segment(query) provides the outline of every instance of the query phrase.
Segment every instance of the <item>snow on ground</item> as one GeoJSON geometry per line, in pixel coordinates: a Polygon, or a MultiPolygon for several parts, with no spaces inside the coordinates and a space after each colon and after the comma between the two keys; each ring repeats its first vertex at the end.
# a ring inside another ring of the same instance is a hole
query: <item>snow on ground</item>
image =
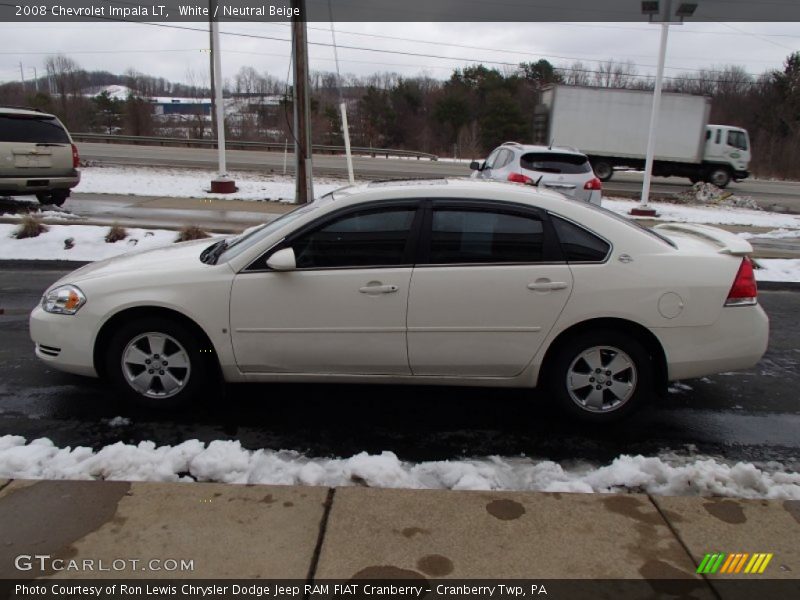
{"type": "Polygon", "coordinates": [[[760,268],[755,271],[757,281],[790,282],[800,282],[800,259],[755,259],[760,268]]]}
{"type": "MultiPolygon", "coordinates": [[[[77,193],[122,194],[175,197],[212,198],[219,199],[294,202],[295,182],[293,177],[277,175],[263,175],[251,172],[230,172],[230,176],[235,182],[240,191],[230,194],[213,194],[206,192],[210,187],[210,181],[218,176],[215,171],[197,169],[114,166],[89,166],[81,169],[81,182],[75,190],[77,193]]],[[[343,179],[314,177],[314,191],[316,197],[347,185],[347,181],[343,179]]]]}
{"type": "Polygon", "coordinates": [[[64,260],[81,261],[94,261],[112,257],[136,250],[150,249],[164,246],[174,243],[177,235],[176,231],[153,229],[127,228],[128,235],[127,239],[108,244],[104,239],[110,227],[83,225],[48,225],[49,230],[34,238],[16,239],[11,236],[20,225],[14,224],[0,224],[0,259],[64,260]],[[68,238],[72,238],[74,246],[70,249],[65,249],[65,242],[68,238]]]}
{"type": "MultiPolygon", "coordinates": [[[[800,215],[787,214],[719,206],[693,206],[651,201],[649,205],[657,211],[658,215],[655,219],[662,221],[704,224],[740,225],[745,226],[782,228],[800,230],[800,215]]],[[[638,206],[640,202],[611,197],[607,198],[603,197],[602,206],[628,218],[638,218],[629,216],[631,208],[638,206]]]]}
{"type": "Polygon", "coordinates": [[[748,498],[800,499],[800,474],[786,471],[784,466],[774,462],[759,466],[747,463],[733,463],[716,458],[664,453],[656,457],[622,455],[607,465],[580,464],[564,466],[548,460],[496,457],[414,463],[402,461],[392,452],[385,451],[378,455],[361,453],[348,458],[309,458],[295,451],[247,450],[237,441],[212,441],[207,445],[197,440],[189,440],[175,446],[158,446],[149,441],[133,445],[119,442],[95,451],[88,447],[58,448],[46,437],[27,442],[22,436],[0,436],[0,478],[49,479],[97,479],[143,481],[209,481],[231,483],[337,486],[361,485],[388,488],[477,490],[520,490],[556,492],[605,493],[633,490],[662,495],[709,495],[748,498]]]}

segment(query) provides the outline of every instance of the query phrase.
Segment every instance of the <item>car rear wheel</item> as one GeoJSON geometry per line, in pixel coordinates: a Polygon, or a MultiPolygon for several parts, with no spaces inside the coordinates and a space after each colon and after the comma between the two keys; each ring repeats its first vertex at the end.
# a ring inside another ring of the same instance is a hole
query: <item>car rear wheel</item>
{"type": "Polygon", "coordinates": [[[209,383],[207,359],[201,353],[201,345],[194,332],[180,324],[161,318],[143,318],[124,325],[112,337],[107,354],[106,371],[115,386],[126,398],[136,403],[150,407],[170,409],[182,406],[197,398],[209,383]]]}
{"type": "Polygon", "coordinates": [[[63,205],[69,196],[69,191],[63,190],[54,190],[50,192],[42,192],[36,193],[36,197],[40,204],[46,205],[48,204],[58,206],[63,205]]]}
{"type": "Polygon", "coordinates": [[[653,368],[648,353],[638,341],[629,335],[611,330],[597,330],[576,335],[561,345],[554,356],[550,378],[550,389],[562,409],[572,416],[587,421],[599,423],[615,421],[625,416],[646,400],[653,390],[653,368]]]}

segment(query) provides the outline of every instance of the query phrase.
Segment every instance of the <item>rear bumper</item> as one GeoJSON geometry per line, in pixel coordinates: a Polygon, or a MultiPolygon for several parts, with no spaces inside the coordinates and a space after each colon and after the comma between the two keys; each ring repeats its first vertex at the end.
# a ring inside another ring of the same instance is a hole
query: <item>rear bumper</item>
{"type": "Polygon", "coordinates": [[[769,335],[769,319],[760,305],[723,308],[719,319],[714,324],[703,327],[686,327],[656,328],[652,329],[664,348],[670,381],[750,368],[756,364],[766,352],[769,335]]]}
{"type": "Polygon", "coordinates": [[[76,170],[73,174],[66,176],[49,177],[45,176],[13,177],[0,177],[0,193],[9,194],[33,194],[39,192],[46,192],[54,190],[68,190],[78,185],[80,181],[80,172],[76,170]]]}

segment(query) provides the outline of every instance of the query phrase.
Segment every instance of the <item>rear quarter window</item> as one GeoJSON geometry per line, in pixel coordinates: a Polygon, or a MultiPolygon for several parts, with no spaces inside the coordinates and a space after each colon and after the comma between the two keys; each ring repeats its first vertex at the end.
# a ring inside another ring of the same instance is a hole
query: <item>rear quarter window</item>
{"type": "Polygon", "coordinates": [[[70,140],[68,134],[58,121],[52,118],[38,117],[23,117],[4,115],[0,115],[0,142],[37,143],[58,143],[69,144],[70,140]]]}
{"type": "Polygon", "coordinates": [[[546,173],[575,174],[589,173],[592,169],[587,157],[580,155],[572,154],[548,153],[527,153],[522,156],[520,160],[522,168],[546,173]]]}
{"type": "Polygon", "coordinates": [[[551,220],[556,231],[564,257],[569,263],[582,262],[604,262],[611,248],[610,244],[598,236],[571,222],[551,214],[551,220]]]}

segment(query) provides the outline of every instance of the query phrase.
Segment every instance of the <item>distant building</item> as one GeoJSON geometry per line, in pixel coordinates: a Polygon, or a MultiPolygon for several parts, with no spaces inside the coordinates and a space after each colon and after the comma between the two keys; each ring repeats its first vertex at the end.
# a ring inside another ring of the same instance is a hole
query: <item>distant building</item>
{"type": "Polygon", "coordinates": [[[154,106],[154,114],[166,116],[173,115],[196,115],[211,116],[212,104],[211,99],[201,98],[189,98],[155,97],[150,99],[154,106]]]}

